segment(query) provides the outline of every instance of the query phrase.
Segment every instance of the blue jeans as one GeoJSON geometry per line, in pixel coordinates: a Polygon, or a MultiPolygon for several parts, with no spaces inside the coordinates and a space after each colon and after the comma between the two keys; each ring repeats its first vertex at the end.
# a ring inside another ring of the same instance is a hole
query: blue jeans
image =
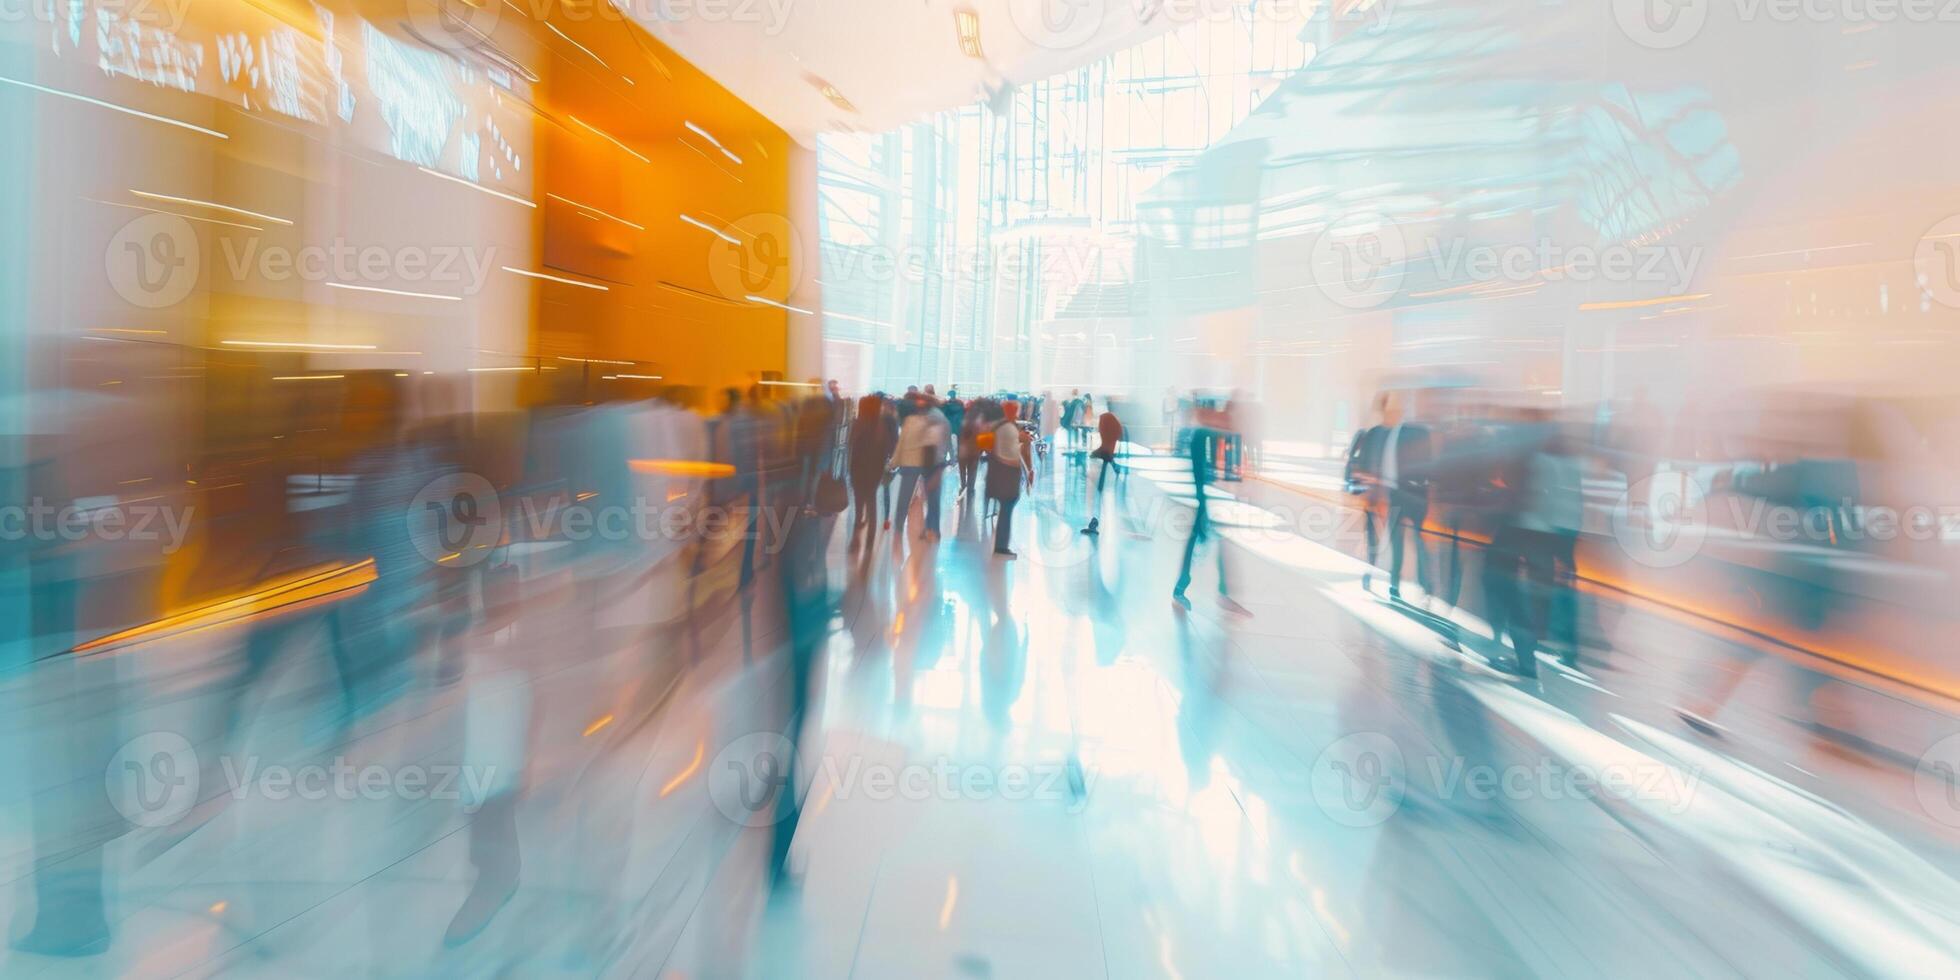
{"type": "Polygon", "coordinates": [[[909,516],[909,508],[915,489],[922,479],[924,483],[925,511],[925,531],[937,534],[940,528],[940,475],[943,469],[943,464],[930,466],[903,466],[899,467],[900,483],[893,521],[898,532],[902,534],[909,516]]]}

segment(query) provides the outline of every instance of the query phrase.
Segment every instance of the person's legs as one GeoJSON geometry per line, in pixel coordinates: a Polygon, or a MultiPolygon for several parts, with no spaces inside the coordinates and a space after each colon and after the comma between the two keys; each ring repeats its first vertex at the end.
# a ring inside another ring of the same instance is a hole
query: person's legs
{"type": "Polygon", "coordinates": [[[751,493],[747,510],[746,525],[743,536],[743,551],[740,569],[739,588],[746,593],[755,579],[757,543],[760,527],[759,517],[761,505],[760,495],[751,493]]]}
{"type": "Polygon", "coordinates": [[[1569,664],[1576,662],[1579,649],[1579,597],[1575,564],[1576,534],[1567,530],[1551,534],[1549,544],[1549,587],[1553,589],[1551,619],[1548,625],[1548,635],[1564,646],[1562,653],[1569,664]]]}
{"type": "Polygon", "coordinates": [[[936,537],[940,532],[942,486],[944,465],[930,467],[926,472],[924,479],[925,509],[925,526],[924,531],[936,537]]]}
{"type": "Polygon", "coordinates": [[[1404,560],[1404,540],[1402,530],[1404,515],[1402,501],[1390,497],[1386,523],[1390,555],[1390,564],[1389,595],[1398,597],[1404,560]]]}
{"type": "Polygon", "coordinates": [[[1533,530],[1521,532],[1523,594],[1512,629],[1513,642],[1517,652],[1521,671],[1530,677],[1536,674],[1536,650],[1539,637],[1544,635],[1547,622],[1554,560],[1550,533],[1533,530]]]}
{"type": "Polygon", "coordinates": [[[855,505],[854,537],[858,531],[864,531],[867,540],[875,526],[876,510],[876,488],[863,481],[854,481],[853,490],[855,505]]]}
{"type": "Polygon", "coordinates": [[[1091,518],[1083,531],[1089,533],[1098,533],[1100,524],[1100,513],[1102,509],[1105,489],[1113,461],[1108,459],[1100,459],[1101,464],[1093,490],[1090,494],[1087,509],[1091,518]]]}
{"type": "Polygon", "coordinates": [[[484,929],[515,893],[519,883],[521,855],[515,820],[518,793],[507,789],[486,799],[470,821],[468,832],[468,854],[470,862],[477,870],[477,879],[444,933],[444,944],[452,948],[467,943],[484,929]]]}
{"type": "Polygon", "coordinates": [[[1409,502],[1403,511],[1410,525],[1409,532],[1416,559],[1415,564],[1416,583],[1427,593],[1431,588],[1433,583],[1429,569],[1429,551],[1422,537],[1423,530],[1426,520],[1428,501],[1425,499],[1409,502]]]}
{"type": "Polygon", "coordinates": [[[1450,536],[1447,569],[1445,576],[1445,602],[1452,607],[1456,606],[1461,595],[1462,575],[1462,556],[1460,542],[1462,512],[1460,508],[1452,508],[1447,512],[1450,536]]]}
{"type": "Polygon", "coordinates": [[[893,523],[897,530],[896,537],[902,537],[908,520],[910,504],[922,472],[922,467],[900,467],[900,477],[897,501],[893,515],[894,519],[893,523]]]}
{"type": "Polygon", "coordinates": [[[1363,498],[1363,509],[1365,520],[1366,563],[1377,566],[1380,546],[1381,529],[1379,525],[1386,508],[1385,498],[1380,491],[1371,489],[1363,498]]]}
{"type": "Polygon", "coordinates": [[[1501,644],[1507,631],[1515,620],[1518,554],[1516,548],[1516,529],[1506,526],[1498,529],[1484,554],[1481,575],[1482,589],[1486,602],[1485,616],[1491,628],[1493,642],[1501,644]]]}
{"type": "Polygon", "coordinates": [[[1180,574],[1173,591],[1174,596],[1182,597],[1191,582],[1191,572],[1196,548],[1208,529],[1208,516],[1202,489],[1199,493],[1196,513],[1181,564],[1180,574]]]}
{"type": "Polygon", "coordinates": [[[994,549],[996,554],[1011,553],[1012,514],[1019,497],[999,500],[999,515],[997,520],[994,549]]]}

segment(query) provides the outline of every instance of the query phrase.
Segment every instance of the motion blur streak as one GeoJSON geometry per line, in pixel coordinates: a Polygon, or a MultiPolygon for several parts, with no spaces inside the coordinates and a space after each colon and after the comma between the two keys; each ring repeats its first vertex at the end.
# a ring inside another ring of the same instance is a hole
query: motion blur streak
{"type": "Polygon", "coordinates": [[[1960,976],[1960,90],[1960,3],[1943,0],[701,0],[0,0],[0,871],[0,977],[1042,978],[1960,976]]]}

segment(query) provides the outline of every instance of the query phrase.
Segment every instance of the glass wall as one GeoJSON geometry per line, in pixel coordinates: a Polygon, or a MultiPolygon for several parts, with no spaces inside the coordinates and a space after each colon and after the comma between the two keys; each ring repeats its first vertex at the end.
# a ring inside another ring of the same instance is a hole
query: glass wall
{"type": "Polygon", "coordinates": [[[1315,52],[1305,15],[1289,11],[1189,23],[1067,73],[1000,89],[978,104],[937,114],[892,132],[828,134],[819,143],[821,246],[827,368],[853,388],[899,390],[910,384],[958,385],[964,391],[1088,388],[1112,393],[1162,378],[1139,379],[1131,359],[1104,356],[1157,340],[1137,315],[1135,268],[1139,207],[1152,189],[1229,133],[1315,52]]]}

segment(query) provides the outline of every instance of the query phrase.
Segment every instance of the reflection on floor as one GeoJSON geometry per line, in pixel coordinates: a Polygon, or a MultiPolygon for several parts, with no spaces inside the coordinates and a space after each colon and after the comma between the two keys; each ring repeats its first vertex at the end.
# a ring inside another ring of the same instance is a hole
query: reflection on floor
{"type": "MultiPolygon", "coordinates": [[[[102,956],[73,960],[9,953],[0,970],[10,976],[267,974],[865,977],[1208,977],[1212,976],[1950,973],[1957,967],[1952,843],[1936,820],[1889,826],[1823,802],[1790,773],[1746,764],[1674,724],[1667,704],[1621,674],[1553,671],[1530,687],[1498,675],[1475,649],[1452,649],[1429,617],[1388,601],[1352,557],[1251,524],[1224,532],[1232,604],[1215,602],[1218,562],[1202,560],[1189,612],[1168,601],[1190,521],[1174,468],[1144,466],[1098,505],[1080,459],[1062,459],[1016,511],[1018,561],[995,559],[981,503],[948,498],[944,541],[881,530],[859,547],[840,526],[829,541],[839,612],[816,675],[818,715],[805,730],[790,880],[768,887],[769,826],[748,826],[715,795],[730,745],[773,728],[784,686],[777,625],[737,600],[653,627],[614,618],[630,597],[532,612],[460,682],[389,707],[351,743],[323,752],[297,677],[275,689],[247,746],[268,761],[345,757],[388,767],[520,758],[527,774],[517,820],[523,884],[485,931],[453,949],[441,937],[473,879],[465,808],[388,794],[321,801],[248,796],[159,857],[151,834],[129,833],[103,848],[114,941],[102,956]],[[528,698],[499,700],[513,674],[527,675],[528,698]],[[1078,532],[1093,507],[1106,517],[1099,537],[1078,532]],[[516,747],[479,744],[496,731],[516,747]]],[[[113,659],[72,683],[115,686],[140,728],[194,728],[204,640],[113,659]]],[[[12,762],[68,724],[29,679],[10,687],[12,762]]],[[[8,799],[8,869],[24,883],[36,849],[24,799],[8,799]]],[[[659,577],[634,595],[675,594],[685,586],[659,577]]]]}

